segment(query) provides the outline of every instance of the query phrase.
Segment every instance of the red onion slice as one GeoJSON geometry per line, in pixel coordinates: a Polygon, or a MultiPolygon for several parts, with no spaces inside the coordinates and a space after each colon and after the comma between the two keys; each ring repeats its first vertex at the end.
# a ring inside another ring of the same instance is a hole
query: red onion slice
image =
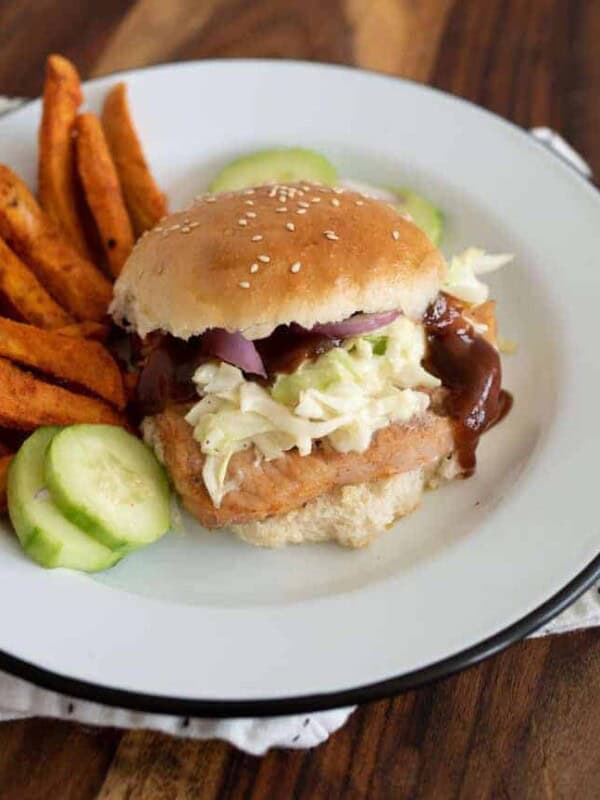
{"type": "Polygon", "coordinates": [[[312,332],[320,333],[327,336],[337,338],[345,338],[359,335],[376,330],[389,324],[395,320],[401,314],[398,310],[381,313],[364,313],[355,315],[343,321],[316,325],[312,328],[312,332]]]}
{"type": "Polygon", "coordinates": [[[223,329],[215,328],[204,333],[202,339],[203,349],[207,354],[215,356],[221,360],[240,368],[244,372],[268,377],[262,360],[253,342],[245,338],[240,332],[230,333],[223,329]]]}

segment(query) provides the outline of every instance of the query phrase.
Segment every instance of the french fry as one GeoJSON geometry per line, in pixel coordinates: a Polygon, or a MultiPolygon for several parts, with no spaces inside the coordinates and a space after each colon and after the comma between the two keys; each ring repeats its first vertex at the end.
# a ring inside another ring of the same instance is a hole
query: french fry
{"type": "Polygon", "coordinates": [[[40,207],[27,187],[7,166],[0,164],[0,235],[34,272],[55,299],[76,317],[81,320],[101,321],[106,315],[112,294],[110,282],[97,269],[93,264],[85,259],[65,240],[57,227],[40,207]]]}
{"type": "Polygon", "coordinates": [[[97,226],[110,270],[116,278],[119,274],[134,245],[134,234],[122,193],[118,175],[99,119],[96,115],[88,113],[79,115],[75,121],[77,165],[87,202],[97,226]]]}
{"type": "Polygon", "coordinates": [[[137,236],[154,226],[167,212],[166,196],[159,189],[151,173],[132,119],[127,98],[126,85],[118,82],[109,93],[104,104],[102,116],[102,123],[121,183],[126,204],[137,236]]]}
{"type": "Polygon", "coordinates": [[[76,423],[107,424],[124,425],[123,416],[106,403],[100,400],[79,394],[55,385],[49,384],[0,357],[0,425],[26,430],[32,430],[44,425],[66,425],[76,423]]]}
{"type": "Polygon", "coordinates": [[[60,229],[68,240],[82,256],[89,258],[90,254],[79,214],[76,184],[75,155],[73,136],[73,127],[78,109],[83,99],[79,77],[76,69],[72,63],[60,55],[51,55],[47,58],[39,139],[38,174],[40,204],[60,229]]]}
{"type": "Polygon", "coordinates": [[[125,406],[125,392],[120,370],[110,354],[100,343],[78,338],[64,336],[59,333],[41,330],[32,326],[0,318],[0,356],[37,371],[82,387],[121,409],[125,406]]]}
{"type": "Polygon", "coordinates": [[[79,323],[71,324],[61,328],[57,328],[55,332],[61,335],[71,337],[87,339],[103,342],[108,338],[110,331],[110,326],[95,322],[88,321],[79,323]]]}
{"type": "Polygon", "coordinates": [[[12,460],[13,455],[5,455],[0,458],[0,512],[6,511],[7,505],[7,494],[6,496],[8,473],[8,469],[12,460]]]}
{"type": "Polygon", "coordinates": [[[0,238],[0,293],[6,297],[12,306],[24,320],[41,328],[53,329],[70,325],[74,320],[66,311],[59,306],[40,283],[31,271],[0,238]]]}

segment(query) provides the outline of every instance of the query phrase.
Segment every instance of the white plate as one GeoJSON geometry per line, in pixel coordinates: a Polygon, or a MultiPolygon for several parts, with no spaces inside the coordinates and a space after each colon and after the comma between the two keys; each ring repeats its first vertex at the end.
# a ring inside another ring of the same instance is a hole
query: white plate
{"type": "MultiPolygon", "coordinates": [[[[475,243],[491,250],[515,252],[517,261],[492,278],[503,333],[519,342],[518,354],[506,360],[506,385],[515,395],[515,407],[506,421],[483,439],[477,476],[427,496],[420,511],[366,550],[355,552],[328,545],[269,551],[250,548],[226,533],[207,534],[189,521],[187,535],[174,534],[96,578],[64,571],[44,571],[26,559],[9,533],[0,539],[0,667],[64,692],[133,708],[195,714],[261,714],[339,705],[379,696],[451,671],[494,651],[542,623],[586,587],[600,568],[597,512],[599,420],[594,403],[600,392],[597,321],[600,292],[599,238],[600,202],[595,190],[523,132],[472,105],[421,86],[343,68],[286,62],[218,61],[168,66],[127,74],[134,114],[159,182],[168,190],[173,208],[188,202],[228,158],[263,146],[302,145],[326,152],[344,175],[385,184],[405,184],[425,192],[447,211],[446,252],[475,243]]],[[[38,101],[0,121],[3,160],[34,182],[39,105],[38,101]]],[[[113,77],[89,83],[85,94],[90,107],[97,110],[113,77]]]]}

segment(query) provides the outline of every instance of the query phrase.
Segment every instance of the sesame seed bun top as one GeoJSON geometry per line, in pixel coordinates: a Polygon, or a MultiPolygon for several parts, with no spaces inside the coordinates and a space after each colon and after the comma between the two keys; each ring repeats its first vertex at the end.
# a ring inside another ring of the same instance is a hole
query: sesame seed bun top
{"type": "Polygon", "coordinates": [[[352,191],[303,183],[283,186],[267,186],[199,198],[190,209],[169,216],[139,240],[115,285],[111,314],[143,336],[156,329],[184,339],[214,327],[241,331],[250,339],[266,337],[277,325],[295,322],[310,329],[314,324],[343,320],[357,312],[380,312],[397,309],[413,319],[420,319],[440,287],[447,271],[442,257],[424,233],[387,204],[352,191]]]}

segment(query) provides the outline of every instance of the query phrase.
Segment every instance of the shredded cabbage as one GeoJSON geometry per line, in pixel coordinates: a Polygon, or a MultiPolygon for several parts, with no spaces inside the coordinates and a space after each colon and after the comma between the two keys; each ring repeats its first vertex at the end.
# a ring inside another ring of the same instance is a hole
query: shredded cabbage
{"type": "Polygon", "coordinates": [[[303,455],[310,454],[314,440],[325,438],[340,452],[365,451],[369,446],[374,432],[394,422],[405,422],[425,411],[429,404],[429,396],[419,388],[436,388],[441,383],[421,366],[425,351],[424,328],[401,316],[388,326],[372,334],[351,338],[311,362],[306,362],[291,375],[279,374],[270,389],[246,380],[238,368],[222,362],[210,362],[199,367],[193,378],[202,398],[187,414],[186,419],[194,428],[194,437],[206,456],[203,469],[204,482],[215,506],[219,507],[223,498],[235,485],[226,479],[229,461],[236,452],[252,447],[266,460],[275,459],[294,447],[303,455]]]}
{"type": "Polygon", "coordinates": [[[479,279],[478,275],[493,271],[512,261],[513,257],[511,254],[489,254],[479,248],[469,248],[462,253],[451,258],[448,267],[448,278],[442,288],[447,293],[474,306],[484,303],[489,298],[489,287],[479,279]]]}

